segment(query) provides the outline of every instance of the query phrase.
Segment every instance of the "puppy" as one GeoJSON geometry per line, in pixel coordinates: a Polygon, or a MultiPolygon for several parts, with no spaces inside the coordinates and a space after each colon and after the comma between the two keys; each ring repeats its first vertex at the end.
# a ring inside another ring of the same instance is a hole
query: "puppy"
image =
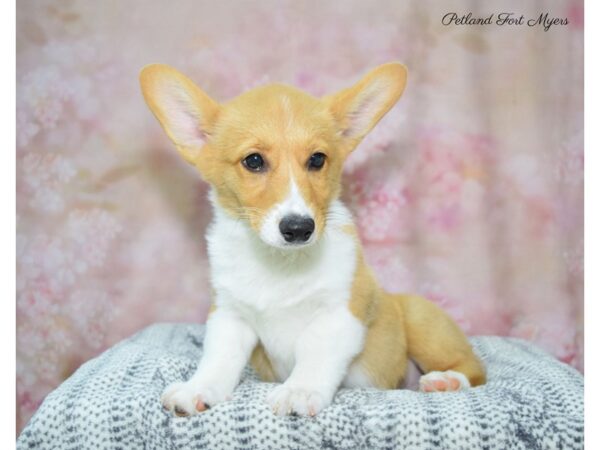
{"type": "Polygon", "coordinates": [[[330,404],[339,386],[393,389],[401,386],[411,359],[422,373],[419,384],[422,391],[453,391],[485,383],[485,371],[461,330],[438,306],[416,295],[393,295],[383,291],[365,262],[351,214],[339,199],[342,168],[345,159],[403,94],[408,72],[402,64],[390,63],[375,68],[352,87],[319,99],[289,86],[277,84],[255,88],[225,103],[218,103],[177,70],[164,65],[149,65],[142,70],[140,78],[144,99],[184,159],[197,168],[203,178],[211,185],[210,197],[215,213],[207,236],[214,300],[206,326],[203,355],[192,379],[168,385],[161,398],[163,406],[179,415],[193,415],[230,398],[249,360],[263,381],[280,382],[265,399],[275,414],[315,415],[330,404]]]}

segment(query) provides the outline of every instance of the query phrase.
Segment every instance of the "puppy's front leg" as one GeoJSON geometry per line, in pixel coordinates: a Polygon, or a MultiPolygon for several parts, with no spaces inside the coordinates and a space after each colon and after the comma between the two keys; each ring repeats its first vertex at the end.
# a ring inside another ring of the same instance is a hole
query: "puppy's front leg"
{"type": "Polygon", "coordinates": [[[347,307],[343,306],[321,312],[300,335],[295,347],[295,366],[288,379],[269,394],[267,400],[275,414],[282,415],[294,413],[313,416],[330,404],[337,389],[341,383],[352,360],[362,349],[365,333],[365,329],[361,322],[353,316],[347,307]]]}
{"type": "Polygon", "coordinates": [[[228,399],[237,385],[243,370],[257,342],[257,336],[251,327],[234,312],[223,308],[219,308],[210,315],[206,325],[206,332],[204,340],[204,352],[195,374],[187,382],[176,382],[167,387],[161,397],[161,402],[166,409],[173,411],[178,415],[193,415],[228,399]]]}

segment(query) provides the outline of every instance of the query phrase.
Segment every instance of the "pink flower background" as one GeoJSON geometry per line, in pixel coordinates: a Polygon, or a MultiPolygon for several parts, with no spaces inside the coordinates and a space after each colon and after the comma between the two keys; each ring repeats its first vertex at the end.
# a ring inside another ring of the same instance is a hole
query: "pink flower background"
{"type": "Polygon", "coordinates": [[[404,97],[351,157],[346,167],[344,197],[354,211],[368,259],[382,283],[390,291],[423,293],[448,311],[468,334],[499,334],[530,340],[583,371],[583,1],[546,1],[542,12],[532,2],[401,1],[225,1],[66,1],[24,0],[17,3],[17,410],[19,430],[34,412],[46,395],[85,361],[148,324],[173,321],[204,322],[209,303],[208,270],[203,234],[211,216],[204,183],[178,156],[142,100],[136,76],[147,63],[168,63],[185,72],[216,99],[226,100],[251,87],[273,81],[289,82],[317,96],[346,87],[372,66],[396,59],[409,66],[409,82],[404,97]],[[550,28],[521,26],[441,26],[442,15],[452,11],[482,16],[509,10],[535,19],[541,12],[569,19],[569,25],[550,28]]]}

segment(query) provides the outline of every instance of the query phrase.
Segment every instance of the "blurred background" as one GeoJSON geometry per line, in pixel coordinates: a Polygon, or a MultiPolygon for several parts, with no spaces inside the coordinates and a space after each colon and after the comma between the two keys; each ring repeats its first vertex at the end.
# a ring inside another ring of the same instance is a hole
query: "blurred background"
{"type": "Polygon", "coordinates": [[[409,66],[409,82],[403,98],[351,157],[346,167],[344,196],[356,217],[369,262],[388,291],[423,293],[450,313],[468,334],[496,334],[529,339],[583,372],[583,2],[579,0],[549,1],[394,1],[198,1],[72,1],[20,0],[17,4],[17,409],[18,432],[44,398],[82,363],[147,325],[156,322],[204,322],[210,299],[204,233],[211,216],[204,183],[178,155],[145,105],[138,86],[138,73],[145,64],[160,62],[176,66],[218,100],[226,100],[251,87],[281,80],[318,96],[348,86],[374,65],[397,60],[409,66]],[[440,19],[448,12],[484,17],[492,13],[511,12],[533,19],[548,11],[550,17],[568,18],[569,25],[549,28],[521,26],[443,26],[440,19]]]}

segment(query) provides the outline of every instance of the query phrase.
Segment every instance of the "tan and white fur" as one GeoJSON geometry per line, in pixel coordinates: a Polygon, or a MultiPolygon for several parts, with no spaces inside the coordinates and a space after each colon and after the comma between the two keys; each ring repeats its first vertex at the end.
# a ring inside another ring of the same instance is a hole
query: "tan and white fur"
{"type": "Polygon", "coordinates": [[[339,386],[393,389],[403,385],[411,359],[423,374],[418,382],[422,391],[452,391],[485,383],[485,371],[462,332],[438,306],[415,295],[392,295],[383,291],[366,265],[352,217],[339,198],[343,161],[402,95],[408,73],[402,64],[390,63],[375,68],[352,87],[319,99],[287,85],[271,85],[253,89],[226,103],[217,103],[185,76],[169,66],[151,65],[144,68],[140,76],[143,94],[149,106],[185,160],[196,167],[204,179],[210,183],[214,218],[207,235],[214,303],[207,321],[203,355],[192,378],[167,386],[161,398],[164,407],[180,415],[192,415],[230,399],[249,360],[264,381],[280,382],[265,399],[276,414],[315,415],[330,404],[339,386]]]}

